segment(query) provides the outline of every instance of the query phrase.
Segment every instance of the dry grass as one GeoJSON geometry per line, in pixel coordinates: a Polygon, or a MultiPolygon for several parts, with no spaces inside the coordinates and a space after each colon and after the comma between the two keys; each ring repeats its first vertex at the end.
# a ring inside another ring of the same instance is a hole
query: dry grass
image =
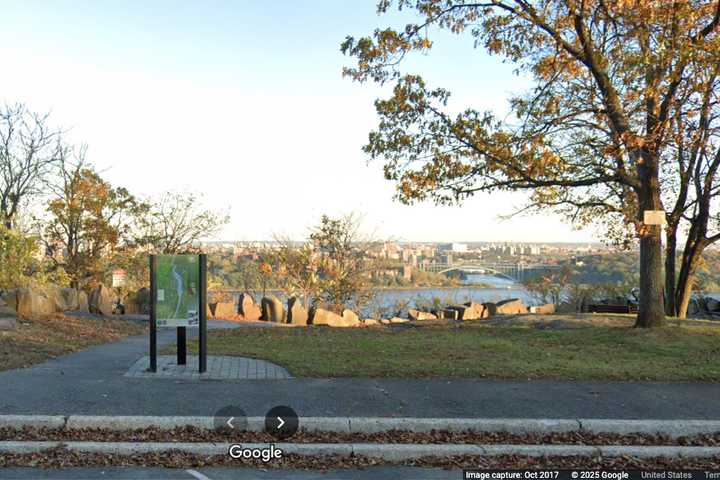
{"type": "Polygon", "coordinates": [[[0,332],[0,370],[5,370],[30,366],[64,354],[80,350],[87,347],[119,340],[129,335],[141,334],[146,330],[145,326],[133,321],[123,320],[99,319],[71,317],[62,315],[53,315],[47,317],[28,320],[19,320],[17,330],[0,332]]]}

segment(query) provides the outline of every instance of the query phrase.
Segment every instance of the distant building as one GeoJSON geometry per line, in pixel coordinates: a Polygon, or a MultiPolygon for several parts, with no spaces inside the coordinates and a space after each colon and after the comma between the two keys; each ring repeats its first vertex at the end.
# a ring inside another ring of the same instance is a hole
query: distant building
{"type": "Polygon", "coordinates": [[[451,251],[457,253],[467,252],[468,248],[467,244],[459,243],[452,243],[451,246],[451,251]]]}
{"type": "Polygon", "coordinates": [[[403,279],[408,280],[408,281],[412,279],[413,266],[405,265],[403,267],[403,279]]]}

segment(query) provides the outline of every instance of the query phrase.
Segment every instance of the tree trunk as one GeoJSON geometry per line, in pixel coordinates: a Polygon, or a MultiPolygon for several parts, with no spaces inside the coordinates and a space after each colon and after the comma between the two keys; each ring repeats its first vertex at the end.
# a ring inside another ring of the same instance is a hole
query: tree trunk
{"type": "Polygon", "coordinates": [[[678,296],[677,305],[678,309],[677,316],[680,319],[684,319],[686,318],[690,300],[691,299],[694,274],[694,272],[690,272],[683,283],[678,285],[678,289],[677,292],[678,296]]]}
{"type": "Polygon", "coordinates": [[[677,308],[677,314],[678,318],[682,319],[686,318],[688,308],[692,293],[693,281],[694,275],[699,261],[704,248],[703,242],[692,242],[688,240],[683,256],[676,289],[676,297],[675,301],[677,308]]]}
{"type": "Polygon", "coordinates": [[[663,274],[662,249],[660,233],[660,226],[648,226],[648,233],[641,238],[640,243],[640,289],[639,310],[636,322],[636,327],[649,328],[662,325],[665,315],[663,297],[663,274]]]}
{"type": "Polygon", "coordinates": [[[660,195],[658,157],[648,151],[641,151],[636,159],[640,187],[638,191],[639,221],[644,227],[640,234],[640,289],[639,310],[635,326],[642,328],[650,328],[663,325],[665,317],[665,307],[663,297],[664,290],[661,231],[661,225],[643,225],[644,210],[660,210],[662,206],[660,195]]]}
{"type": "Polygon", "coordinates": [[[665,265],[665,311],[666,315],[675,316],[678,314],[675,301],[676,295],[676,250],[677,240],[675,227],[668,225],[666,229],[665,265]]]}

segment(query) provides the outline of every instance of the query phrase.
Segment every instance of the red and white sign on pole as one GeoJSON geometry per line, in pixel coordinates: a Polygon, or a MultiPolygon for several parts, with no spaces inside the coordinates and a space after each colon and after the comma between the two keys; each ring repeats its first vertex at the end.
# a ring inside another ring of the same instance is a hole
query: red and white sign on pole
{"type": "Polygon", "coordinates": [[[121,287],[125,285],[127,272],[122,269],[117,269],[112,271],[112,287],[121,287]]]}

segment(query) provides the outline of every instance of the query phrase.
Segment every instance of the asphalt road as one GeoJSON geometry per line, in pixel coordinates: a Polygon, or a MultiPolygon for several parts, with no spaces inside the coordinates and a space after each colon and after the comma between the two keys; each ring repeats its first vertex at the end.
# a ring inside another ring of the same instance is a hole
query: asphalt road
{"type": "MultiPolygon", "coordinates": [[[[58,358],[30,368],[0,372],[0,414],[173,415],[212,415],[221,408],[230,405],[240,406],[249,416],[263,416],[271,407],[288,404],[301,416],[360,416],[526,418],[616,418],[639,419],[720,419],[720,384],[708,383],[534,381],[471,379],[326,379],[240,380],[236,381],[130,378],[122,376],[134,362],[148,351],[148,337],[138,336],[58,358]]],[[[159,335],[159,345],[172,343],[174,332],[165,330],[159,335]]],[[[238,325],[225,322],[210,322],[215,327],[234,327],[238,325]]]]}

